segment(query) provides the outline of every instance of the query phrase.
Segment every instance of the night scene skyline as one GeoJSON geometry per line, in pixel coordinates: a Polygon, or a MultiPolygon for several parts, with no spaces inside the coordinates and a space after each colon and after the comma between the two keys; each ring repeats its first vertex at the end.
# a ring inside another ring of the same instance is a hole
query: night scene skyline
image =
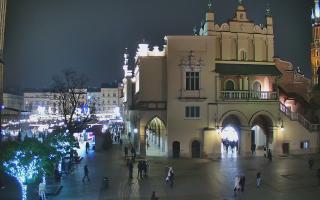
{"type": "Polygon", "coordinates": [[[320,0],[89,0],[0,0],[0,198],[7,200],[73,200],[119,200],[136,199],[167,200],[257,199],[261,200],[280,199],[300,200],[319,199],[320,191],[320,0]]]}
{"type": "MultiPolygon", "coordinates": [[[[195,25],[199,28],[200,22],[204,19],[208,0],[198,0],[152,1],[142,0],[138,2],[130,1],[109,1],[99,0],[91,1],[83,0],[55,1],[31,0],[27,1],[9,0],[7,8],[4,57],[5,61],[5,88],[17,87],[26,88],[50,87],[52,76],[59,73],[64,69],[71,68],[88,75],[90,86],[99,87],[101,83],[121,80],[124,48],[129,48],[130,58],[133,59],[138,43],[145,39],[152,46],[157,45],[162,48],[164,35],[192,35],[192,30],[195,25]]],[[[275,0],[245,0],[249,19],[258,24],[265,24],[265,10],[268,2],[274,19],[275,41],[275,55],[287,61],[292,62],[295,67],[300,67],[306,76],[310,78],[310,55],[309,51],[311,38],[311,8],[314,1],[286,0],[279,1],[275,0]]],[[[238,1],[234,0],[217,0],[212,2],[217,23],[221,24],[233,17],[238,1]]]]}

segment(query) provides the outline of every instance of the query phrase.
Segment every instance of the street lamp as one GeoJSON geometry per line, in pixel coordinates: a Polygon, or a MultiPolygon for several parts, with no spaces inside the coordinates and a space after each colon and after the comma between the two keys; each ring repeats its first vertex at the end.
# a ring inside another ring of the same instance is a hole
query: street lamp
{"type": "Polygon", "coordinates": [[[2,141],[2,136],[3,138],[2,129],[2,111],[5,107],[6,106],[2,105],[0,107],[0,144],[2,141]]]}

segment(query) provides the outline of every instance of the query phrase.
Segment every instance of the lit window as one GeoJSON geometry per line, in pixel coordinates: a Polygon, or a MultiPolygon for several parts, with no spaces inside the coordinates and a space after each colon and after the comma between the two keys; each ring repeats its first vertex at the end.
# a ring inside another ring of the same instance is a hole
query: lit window
{"type": "Polygon", "coordinates": [[[302,141],[300,144],[300,148],[303,149],[309,149],[310,147],[310,141],[308,140],[304,140],[306,141],[302,141]]]}
{"type": "Polygon", "coordinates": [[[200,107],[198,106],[188,106],[186,107],[185,108],[185,118],[199,118],[200,116],[200,107]]]}
{"type": "Polygon", "coordinates": [[[198,72],[186,72],[186,90],[199,90],[200,86],[200,73],[198,72]]]}

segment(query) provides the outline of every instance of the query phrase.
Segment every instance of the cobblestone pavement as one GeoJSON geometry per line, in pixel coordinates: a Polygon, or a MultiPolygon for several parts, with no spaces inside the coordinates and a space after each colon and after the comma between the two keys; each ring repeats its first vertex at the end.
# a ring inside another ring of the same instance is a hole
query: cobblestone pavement
{"type": "Polygon", "coordinates": [[[316,175],[316,169],[320,167],[320,155],[314,156],[315,160],[314,170],[309,169],[307,164],[308,156],[299,156],[284,158],[275,158],[271,164],[264,157],[232,158],[228,158],[219,160],[197,159],[171,159],[156,157],[148,158],[150,165],[150,171],[149,176],[143,179],[138,179],[136,164],[134,170],[134,177],[132,180],[128,179],[128,171],[119,145],[114,145],[112,150],[105,152],[95,152],[91,151],[76,168],[75,173],[62,179],[63,188],[59,195],[51,197],[48,199],[60,200],[97,200],[126,199],[130,200],[139,199],[150,199],[153,190],[160,199],[189,200],[199,199],[203,200],[210,199],[226,200],[233,199],[259,199],[274,200],[278,199],[285,200],[317,199],[320,195],[320,189],[316,175]],[[246,175],[246,187],[243,193],[239,193],[235,196],[233,190],[235,175],[246,175]],[[166,166],[173,166],[176,176],[174,189],[165,184],[165,170],[166,166]],[[83,167],[87,163],[90,173],[90,182],[82,183],[83,167]],[[262,183],[261,188],[256,188],[255,182],[255,178],[258,171],[262,173],[262,183]],[[102,180],[105,175],[110,179],[110,186],[106,189],[102,188],[102,180]]]}

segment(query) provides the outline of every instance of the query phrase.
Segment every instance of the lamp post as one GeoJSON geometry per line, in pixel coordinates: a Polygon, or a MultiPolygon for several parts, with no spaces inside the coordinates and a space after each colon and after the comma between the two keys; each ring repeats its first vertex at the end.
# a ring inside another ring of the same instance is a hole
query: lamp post
{"type": "Polygon", "coordinates": [[[2,136],[3,138],[2,129],[2,110],[5,108],[4,105],[1,105],[0,108],[0,145],[2,142],[2,136]]]}

